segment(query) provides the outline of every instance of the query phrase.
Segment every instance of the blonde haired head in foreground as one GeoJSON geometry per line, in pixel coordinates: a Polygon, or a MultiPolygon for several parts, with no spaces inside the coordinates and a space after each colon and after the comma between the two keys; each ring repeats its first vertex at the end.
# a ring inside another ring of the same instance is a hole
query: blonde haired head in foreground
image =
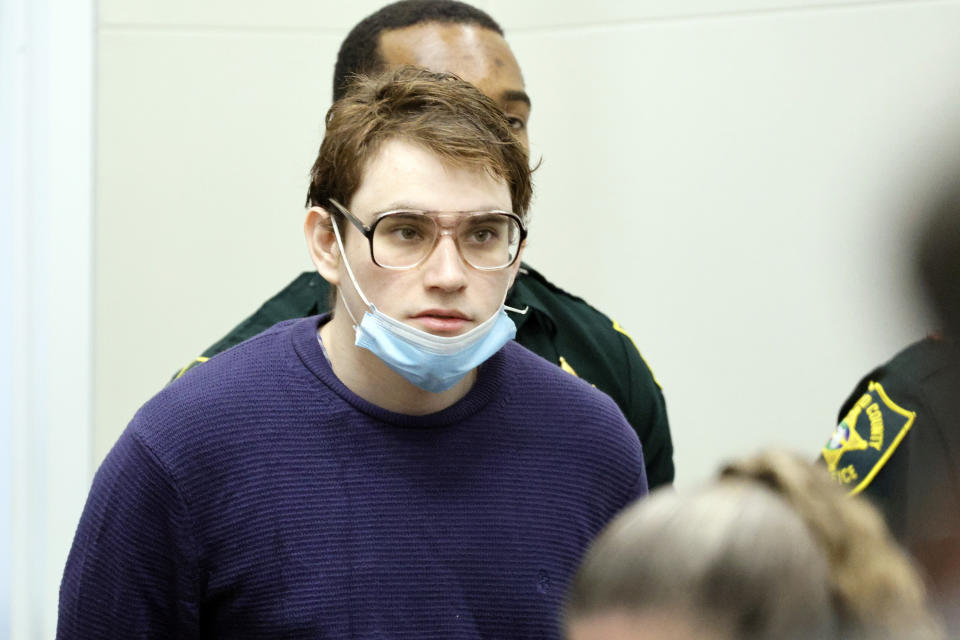
{"type": "Polygon", "coordinates": [[[769,452],[724,467],[717,480],[691,493],[659,490],[619,515],[592,545],[572,586],[565,617],[570,640],[639,640],[653,637],[683,640],[769,639],[794,640],[837,638],[863,640],[886,639],[933,639],[943,637],[926,608],[923,584],[904,553],[895,545],[879,515],[863,500],[847,497],[823,470],[787,453],[769,452]]]}

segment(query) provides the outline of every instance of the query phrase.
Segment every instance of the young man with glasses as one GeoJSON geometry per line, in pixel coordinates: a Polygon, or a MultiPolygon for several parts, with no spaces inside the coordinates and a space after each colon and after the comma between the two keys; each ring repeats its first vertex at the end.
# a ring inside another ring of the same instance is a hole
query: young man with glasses
{"type": "MultiPolygon", "coordinates": [[[[450,72],[471,83],[497,103],[523,145],[527,147],[531,104],[520,68],[498,24],[488,14],[468,4],[449,0],[405,0],[386,5],[357,24],[345,38],[338,53],[333,80],[333,98],[341,98],[352,75],[378,73],[407,63],[437,71],[450,72]]],[[[516,341],[569,373],[581,377],[612,397],[621,409],[643,444],[646,468],[651,487],[672,483],[674,476],[673,448],[663,393],[632,340],[618,324],[580,298],[562,290],[528,264],[522,264],[507,298],[508,306],[528,309],[527,314],[510,314],[517,327],[516,341]]],[[[304,272],[181,371],[186,370],[284,320],[312,315],[329,310],[330,285],[315,272],[304,272]]]]}
{"type": "Polygon", "coordinates": [[[588,543],[619,510],[647,492],[641,445],[612,399],[510,340],[515,330],[503,302],[519,267],[531,190],[528,154],[493,101],[456,77],[407,67],[377,78],[361,80],[328,114],[326,135],[312,171],[304,233],[316,269],[338,290],[333,313],[281,323],[177,379],[140,410],[98,472],[64,573],[58,637],[302,638],[561,638],[558,616],[569,582],[588,543]]]}

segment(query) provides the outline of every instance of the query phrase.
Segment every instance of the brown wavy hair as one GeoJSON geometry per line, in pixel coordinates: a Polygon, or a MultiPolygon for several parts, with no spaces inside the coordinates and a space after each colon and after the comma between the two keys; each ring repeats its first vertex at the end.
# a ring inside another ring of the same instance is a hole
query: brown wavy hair
{"type": "Polygon", "coordinates": [[[327,207],[331,197],[347,206],[360,185],[366,165],[386,140],[399,139],[420,145],[453,166],[487,171],[493,177],[503,179],[509,187],[513,211],[525,219],[532,195],[532,181],[527,152],[512,131],[500,108],[490,99],[472,85],[453,75],[410,66],[403,66],[373,77],[360,76],[353,81],[344,98],[333,104],[326,116],[326,133],[311,171],[311,180],[307,196],[307,206],[327,207]]]}

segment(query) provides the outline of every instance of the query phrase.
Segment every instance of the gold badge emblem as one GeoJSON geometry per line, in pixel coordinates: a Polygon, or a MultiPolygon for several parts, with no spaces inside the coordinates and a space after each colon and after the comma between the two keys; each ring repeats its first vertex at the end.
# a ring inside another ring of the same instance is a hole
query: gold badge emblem
{"type": "Polygon", "coordinates": [[[916,414],[901,407],[892,401],[880,383],[871,381],[866,392],[856,403],[837,427],[833,435],[820,452],[832,476],[840,483],[850,489],[851,494],[856,494],[866,488],[894,452],[913,424],[916,414]]]}

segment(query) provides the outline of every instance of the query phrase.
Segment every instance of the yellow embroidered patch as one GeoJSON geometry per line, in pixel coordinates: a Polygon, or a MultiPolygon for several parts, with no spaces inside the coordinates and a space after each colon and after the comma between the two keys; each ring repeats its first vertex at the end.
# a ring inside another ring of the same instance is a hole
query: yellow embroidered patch
{"type": "Polygon", "coordinates": [[[625,330],[617,321],[613,321],[612,327],[616,331],[624,335],[633,343],[636,349],[635,343],[632,338],[625,330]]]}
{"type": "Polygon", "coordinates": [[[174,377],[174,381],[182,376],[189,370],[195,366],[199,364],[204,363],[210,359],[207,357],[200,356],[179,371],[177,375],[174,377]]]}
{"type": "Polygon", "coordinates": [[[916,414],[901,407],[892,401],[880,383],[871,381],[866,392],[856,403],[837,427],[833,435],[823,448],[821,453],[832,476],[852,494],[857,494],[865,489],[890,458],[913,424],[916,414]]]}
{"type": "Polygon", "coordinates": [[[559,365],[561,369],[574,376],[579,377],[575,370],[572,367],[566,360],[563,356],[559,356],[559,365]]]}
{"type": "Polygon", "coordinates": [[[618,322],[614,320],[612,323],[612,328],[616,331],[627,337],[650,372],[655,384],[662,389],[662,385],[658,381],[653,373],[652,369],[643,357],[632,338],[618,322]]]}

